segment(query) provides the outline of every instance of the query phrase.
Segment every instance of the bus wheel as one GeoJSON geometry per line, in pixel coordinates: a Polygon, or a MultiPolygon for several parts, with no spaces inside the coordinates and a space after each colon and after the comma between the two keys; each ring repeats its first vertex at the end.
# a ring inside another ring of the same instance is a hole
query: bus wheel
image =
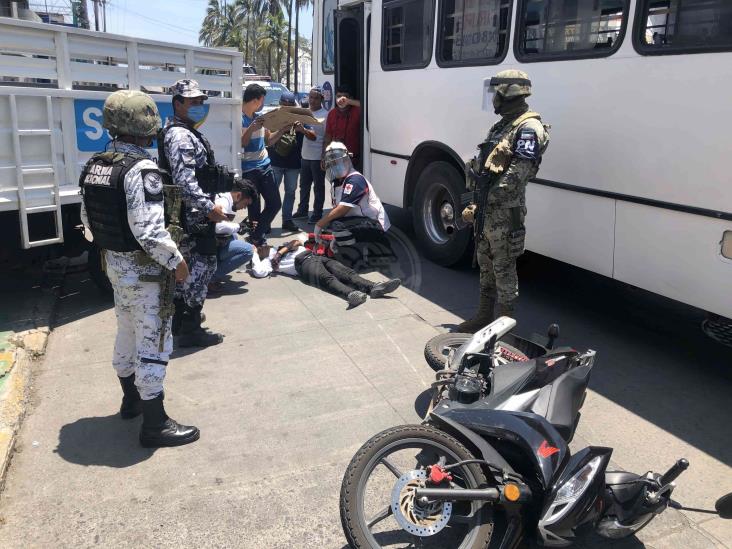
{"type": "Polygon", "coordinates": [[[471,234],[470,228],[458,229],[458,223],[462,210],[460,203],[461,194],[466,192],[464,180],[460,173],[449,162],[437,161],[428,165],[421,173],[417,183],[413,205],[413,223],[415,232],[421,248],[427,258],[443,266],[449,266],[459,262],[464,256],[469,245],[471,234]]]}

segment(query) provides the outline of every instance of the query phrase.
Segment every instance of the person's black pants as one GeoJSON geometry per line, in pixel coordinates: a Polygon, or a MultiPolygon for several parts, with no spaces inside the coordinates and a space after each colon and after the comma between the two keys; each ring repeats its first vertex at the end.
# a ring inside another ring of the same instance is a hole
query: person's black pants
{"type": "Polygon", "coordinates": [[[358,290],[368,294],[375,283],[360,276],[353,270],[334,259],[314,254],[301,254],[295,258],[295,268],[301,280],[309,285],[339,296],[345,299],[351,291],[358,290]]]}
{"type": "Polygon", "coordinates": [[[248,208],[248,214],[251,221],[257,221],[258,225],[251,235],[251,239],[256,245],[264,239],[265,233],[269,231],[271,227],[271,223],[281,208],[282,204],[278,187],[271,166],[261,169],[256,169],[244,172],[243,178],[250,180],[255,186],[258,192],[258,195],[248,208]],[[260,197],[265,201],[265,207],[261,211],[260,197]]]}
{"type": "Polygon", "coordinates": [[[374,219],[358,216],[346,216],[331,222],[328,228],[335,237],[338,252],[345,257],[353,254],[348,253],[348,248],[355,248],[362,245],[366,248],[369,257],[376,259],[394,260],[395,256],[390,243],[380,224],[374,219]]]}
{"type": "Polygon", "coordinates": [[[317,218],[321,218],[325,199],[325,173],[320,166],[320,160],[306,160],[301,160],[300,183],[300,200],[297,211],[307,213],[309,210],[310,190],[312,185],[314,193],[313,216],[317,218]]]}

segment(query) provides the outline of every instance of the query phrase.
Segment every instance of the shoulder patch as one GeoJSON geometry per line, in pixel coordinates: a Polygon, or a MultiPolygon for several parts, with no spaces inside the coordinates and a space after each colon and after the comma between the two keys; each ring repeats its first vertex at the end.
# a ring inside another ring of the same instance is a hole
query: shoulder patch
{"type": "Polygon", "coordinates": [[[163,201],[163,182],[161,174],[156,170],[144,170],[142,173],[143,179],[143,183],[145,194],[145,201],[163,201]]]}
{"type": "Polygon", "coordinates": [[[524,126],[518,130],[514,146],[514,153],[518,158],[532,160],[537,160],[540,156],[540,148],[536,132],[533,128],[524,126]]]}

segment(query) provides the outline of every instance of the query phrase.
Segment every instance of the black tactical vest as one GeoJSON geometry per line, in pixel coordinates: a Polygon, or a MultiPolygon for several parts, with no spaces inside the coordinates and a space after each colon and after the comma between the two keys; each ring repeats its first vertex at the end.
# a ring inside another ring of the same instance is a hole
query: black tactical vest
{"type": "Polygon", "coordinates": [[[117,152],[106,152],[94,155],[83,168],[79,183],[90,227],[95,243],[99,248],[121,252],[128,252],[142,249],[130,229],[127,216],[127,204],[124,183],[125,176],[133,166],[147,157],[139,155],[126,154],[117,152]]]}
{"type": "MultiPolygon", "coordinates": [[[[158,164],[161,169],[172,175],[172,171],[169,163],[165,148],[165,135],[172,127],[181,127],[190,131],[203,145],[206,151],[207,161],[207,166],[215,166],[216,164],[213,150],[209,142],[201,133],[185,124],[179,122],[175,122],[159,130],[157,137],[158,156],[159,156],[158,164]]],[[[195,167],[196,179],[200,182],[208,177],[208,173],[204,167],[195,167]]]]}

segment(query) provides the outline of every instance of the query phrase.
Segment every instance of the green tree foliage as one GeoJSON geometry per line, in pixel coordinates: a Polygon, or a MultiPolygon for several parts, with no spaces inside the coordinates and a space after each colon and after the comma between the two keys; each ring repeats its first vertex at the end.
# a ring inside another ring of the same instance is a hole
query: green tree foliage
{"type": "MultiPolygon", "coordinates": [[[[235,47],[244,54],[245,63],[255,66],[259,74],[266,74],[279,81],[290,73],[291,58],[295,57],[294,46],[295,41],[291,35],[292,24],[290,20],[294,1],[301,9],[311,4],[314,0],[208,0],[207,11],[199,32],[199,42],[206,47],[235,47]]],[[[308,40],[299,36],[299,44],[309,44],[308,40]]]]}

